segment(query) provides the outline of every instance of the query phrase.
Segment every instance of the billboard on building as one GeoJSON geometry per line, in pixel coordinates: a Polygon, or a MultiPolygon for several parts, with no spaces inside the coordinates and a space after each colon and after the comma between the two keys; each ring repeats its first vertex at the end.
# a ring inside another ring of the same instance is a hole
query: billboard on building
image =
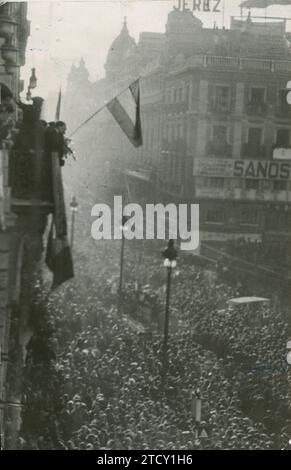
{"type": "Polygon", "coordinates": [[[291,180],[291,161],[269,160],[255,160],[208,158],[202,158],[198,159],[194,159],[194,176],[216,177],[231,178],[248,178],[272,180],[291,180]]]}

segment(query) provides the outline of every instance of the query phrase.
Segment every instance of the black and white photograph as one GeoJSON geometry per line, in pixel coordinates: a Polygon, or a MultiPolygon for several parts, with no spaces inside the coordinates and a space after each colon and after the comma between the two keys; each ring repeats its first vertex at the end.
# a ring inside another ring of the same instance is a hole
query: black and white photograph
{"type": "Polygon", "coordinates": [[[198,451],[232,451],[291,450],[291,0],[32,0],[0,3],[0,451],[76,451],[94,458],[94,468],[99,465],[137,468],[141,465],[193,465],[198,451]]]}

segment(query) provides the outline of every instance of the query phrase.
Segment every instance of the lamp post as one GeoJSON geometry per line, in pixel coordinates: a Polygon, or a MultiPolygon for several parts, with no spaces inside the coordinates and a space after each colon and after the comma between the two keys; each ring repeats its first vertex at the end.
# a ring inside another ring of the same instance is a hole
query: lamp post
{"type": "Polygon", "coordinates": [[[163,384],[166,375],[167,367],[167,355],[168,345],[169,325],[170,303],[170,291],[171,285],[172,269],[176,267],[177,263],[176,259],[177,257],[177,251],[174,246],[174,240],[169,240],[167,248],[163,250],[162,255],[164,259],[164,265],[167,269],[167,274],[166,297],[165,316],[164,331],[162,365],[162,380],[163,384]]]}
{"type": "Polygon", "coordinates": [[[74,236],[75,222],[75,215],[78,209],[78,204],[75,196],[74,195],[70,204],[71,214],[72,212],[71,223],[71,230],[70,241],[71,249],[73,249],[74,236]]]}
{"type": "Polygon", "coordinates": [[[31,75],[29,81],[29,88],[32,89],[36,88],[37,84],[37,78],[35,73],[35,69],[34,66],[31,70],[31,75]]]}
{"type": "Polygon", "coordinates": [[[31,101],[32,96],[31,94],[31,90],[36,88],[37,86],[37,79],[35,71],[35,70],[34,66],[31,70],[31,75],[29,80],[29,84],[27,89],[27,93],[26,97],[27,101],[31,101]]]}
{"type": "Polygon", "coordinates": [[[27,90],[26,99],[27,101],[31,101],[32,96],[31,93],[30,88],[29,86],[27,90]]]}
{"type": "Polygon", "coordinates": [[[119,299],[118,306],[118,310],[120,313],[122,298],[123,278],[124,255],[125,239],[124,235],[124,231],[128,229],[125,226],[127,220],[131,217],[123,215],[122,218],[121,226],[122,236],[121,241],[120,262],[120,269],[119,284],[118,293],[119,299]]]}

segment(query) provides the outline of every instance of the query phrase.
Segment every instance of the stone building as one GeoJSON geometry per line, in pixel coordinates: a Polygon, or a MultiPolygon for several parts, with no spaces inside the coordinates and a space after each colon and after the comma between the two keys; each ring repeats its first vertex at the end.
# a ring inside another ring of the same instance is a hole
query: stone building
{"type": "Polygon", "coordinates": [[[133,149],[106,111],[102,112],[76,135],[77,154],[87,169],[88,181],[94,192],[94,181],[104,177],[107,161],[112,174],[118,172],[120,186],[115,187],[117,193],[126,179],[130,182],[131,194],[135,199],[200,203],[200,225],[202,241],[219,243],[242,238],[255,241],[270,240],[286,243],[290,232],[291,162],[285,159],[290,149],[290,107],[286,100],[286,88],[291,69],[290,34],[286,32],[286,20],[255,21],[251,17],[231,19],[230,29],[205,28],[200,20],[189,10],[174,10],[169,13],[164,34],[142,32],[137,44],[130,36],[126,23],[109,50],[105,67],[106,77],[92,84],[87,78],[78,85],[76,77],[84,73],[84,62],[77,68],[73,67],[68,80],[67,120],[73,115],[77,96],[81,98],[84,115],[96,109],[135,79],[141,76],[141,107],[144,144],[139,150],[133,149]],[[87,90],[91,98],[82,100],[87,90]]]}
{"type": "Polygon", "coordinates": [[[27,4],[23,2],[7,2],[0,6],[0,84],[1,92],[0,115],[0,217],[1,221],[0,234],[0,349],[1,353],[0,366],[0,420],[1,448],[15,448],[17,434],[20,424],[20,414],[22,398],[21,393],[21,384],[22,370],[25,358],[25,347],[31,335],[29,323],[33,297],[33,281],[42,252],[42,236],[46,223],[46,217],[49,205],[45,201],[37,200],[32,193],[23,197],[19,197],[18,189],[15,185],[13,161],[13,143],[18,132],[22,113],[16,103],[23,88],[23,84],[20,78],[20,67],[24,65],[27,40],[30,33],[30,25],[27,19],[27,4]]]}

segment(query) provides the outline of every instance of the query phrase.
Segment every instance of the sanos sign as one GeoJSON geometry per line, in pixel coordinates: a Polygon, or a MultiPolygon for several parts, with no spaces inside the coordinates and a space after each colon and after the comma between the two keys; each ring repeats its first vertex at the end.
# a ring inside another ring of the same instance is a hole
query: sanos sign
{"type": "Polygon", "coordinates": [[[291,161],[280,161],[248,160],[224,159],[207,158],[203,159],[194,159],[194,176],[222,177],[239,178],[243,178],[275,180],[291,180],[291,161]]]}
{"type": "Polygon", "coordinates": [[[239,160],[234,162],[234,169],[233,176],[236,177],[248,178],[265,179],[272,179],[289,180],[291,175],[291,163],[287,162],[261,161],[247,161],[239,160]]]}

